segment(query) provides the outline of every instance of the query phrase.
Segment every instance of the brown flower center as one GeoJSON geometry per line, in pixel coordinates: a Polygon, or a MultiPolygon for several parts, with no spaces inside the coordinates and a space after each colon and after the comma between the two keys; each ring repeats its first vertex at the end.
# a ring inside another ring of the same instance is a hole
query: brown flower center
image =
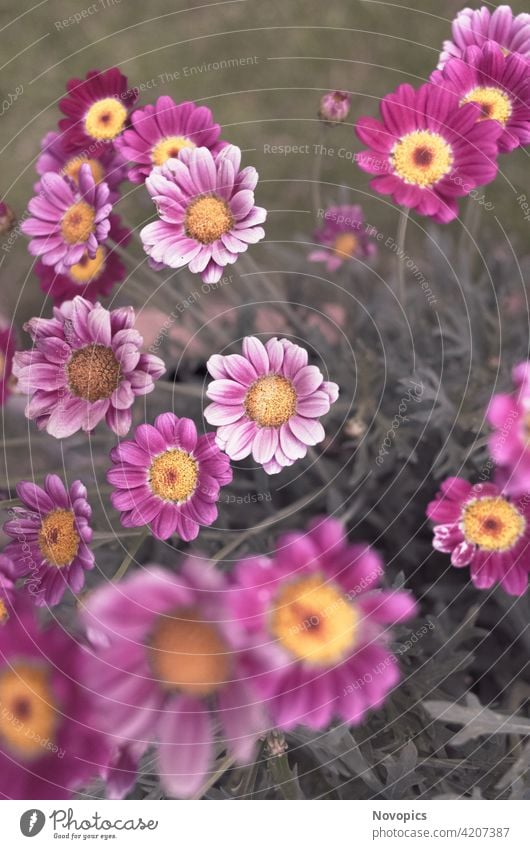
{"type": "Polygon", "coordinates": [[[250,387],[244,400],[244,404],[247,415],[261,427],[278,427],[289,420],[296,412],[297,395],[293,385],[289,379],[278,375],[268,375],[257,380],[250,387]]]}
{"type": "Polygon", "coordinates": [[[73,511],[62,509],[56,509],[47,514],[42,521],[38,536],[38,542],[39,548],[45,560],[51,565],[61,568],[70,564],[78,553],[80,539],[75,527],[75,517],[73,511]]]}
{"type": "Polygon", "coordinates": [[[97,344],[90,344],[74,352],[66,365],[69,387],[73,395],[93,403],[100,400],[109,398],[119,385],[121,378],[121,371],[120,366],[111,348],[97,344]]]}
{"type": "Polygon", "coordinates": [[[184,502],[192,495],[195,490],[198,478],[198,462],[186,452],[180,449],[171,449],[156,457],[151,464],[149,471],[149,482],[151,490],[162,499],[177,502],[184,502]]]}
{"type": "Polygon", "coordinates": [[[175,689],[197,697],[203,697],[213,694],[228,680],[230,671],[230,651],[218,629],[215,625],[200,620],[195,610],[180,610],[173,615],[161,616],[157,622],[149,646],[150,661],[154,673],[164,687],[171,690],[175,689]]]}
{"type": "Polygon", "coordinates": [[[234,221],[229,205],[221,198],[216,196],[204,196],[193,200],[187,210],[185,220],[185,230],[188,236],[203,244],[210,244],[218,239],[232,228],[234,221]]]}

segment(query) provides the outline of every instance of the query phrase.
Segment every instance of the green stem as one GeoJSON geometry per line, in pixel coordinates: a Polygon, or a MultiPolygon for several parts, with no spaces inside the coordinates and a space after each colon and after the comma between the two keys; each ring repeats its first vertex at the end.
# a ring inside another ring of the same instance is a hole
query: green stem
{"type": "Polygon", "coordinates": [[[409,208],[402,208],[399,219],[396,239],[397,253],[397,277],[398,285],[397,289],[398,297],[402,305],[405,306],[405,278],[404,251],[405,239],[409,215],[409,208]]]}
{"type": "Polygon", "coordinates": [[[191,797],[196,800],[200,800],[207,792],[235,763],[235,757],[227,755],[220,763],[217,769],[212,773],[208,777],[195,796],[191,797]]]}
{"type": "Polygon", "coordinates": [[[124,558],[120,566],[113,576],[111,581],[115,582],[119,581],[126,573],[129,567],[149,533],[149,528],[147,527],[140,533],[136,542],[129,553],[124,558]]]}

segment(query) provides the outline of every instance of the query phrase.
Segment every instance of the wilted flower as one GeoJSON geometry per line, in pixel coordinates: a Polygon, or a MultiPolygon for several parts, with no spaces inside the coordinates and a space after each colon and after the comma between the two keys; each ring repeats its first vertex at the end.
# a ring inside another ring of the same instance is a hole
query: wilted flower
{"type": "Polygon", "coordinates": [[[343,525],[337,520],[323,517],[314,520],[305,532],[293,532],[279,538],[272,557],[260,556],[245,558],[236,566],[230,608],[239,625],[253,640],[254,650],[247,663],[248,678],[261,695],[277,727],[288,730],[299,724],[318,729],[326,727],[334,717],[350,724],[359,723],[370,709],[380,708],[400,677],[396,658],[388,647],[391,634],[388,626],[404,621],[414,614],[416,606],[409,592],[378,589],[383,570],[381,558],[366,544],[349,544],[343,525]]]}
{"type": "Polygon", "coordinates": [[[96,712],[97,688],[90,692],[79,685],[78,681],[83,661],[81,648],[72,637],[56,624],[40,629],[32,608],[24,607],[8,619],[0,629],[0,768],[0,795],[5,799],[28,800],[54,800],[71,798],[72,794],[105,770],[110,758],[109,740],[91,727],[91,716],[96,712]]]}
{"type": "Polygon", "coordinates": [[[217,444],[235,461],[251,455],[270,475],[280,471],[306,455],[308,447],[315,445],[324,439],[325,431],[319,419],[328,412],[338,396],[338,385],[325,381],[319,368],[308,364],[307,351],[285,339],[271,339],[265,345],[255,337],[246,337],[243,341],[243,355],[211,356],[206,366],[214,379],[207,387],[207,396],[214,402],[205,408],[204,415],[209,424],[217,426],[217,444]]]}
{"type": "Polygon", "coordinates": [[[324,249],[313,250],[308,256],[311,261],[326,263],[327,270],[332,272],[338,269],[343,263],[356,257],[363,259],[373,255],[377,249],[373,240],[374,233],[369,232],[365,224],[362,208],[357,205],[341,205],[330,207],[324,211],[324,225],[315,231],[313,240],[323,245],[324,249]]]}
{"type": "Polygon", "coordinates": [[[435,71],[431,77],[433,83],[457,95],[461,104],[469,102],[475,103],[481,108],[481,113],[476,120],[490,119],[498,121],[504,129],[498,140],[499,149],[502,153],[530,143],[530,91],[529,68],[527,59],[517,54],[504,55],[500,47],[494,43],[486,43],[483,48],[471,47],[465,50],[462,59],[451,59],[444,67],[443,71],[435,71]]]}
{"type": "Polygon", "coordinates": [[[491,11],[485,6],[476,10],[466,7],[459,12],[452,23],[452,31],[453,41],[445,40],[438,67],[442,69],[448,60],[455,57],[460,58],[467,47],[474,45],[481,47],[489,41],[496,42],[501,48],[504,54],[518,53],[530,59],[530,15],[526,13],[515,15],[509,5],[502,5],[491,11]]]}
{"type": "Polygon", "coordinates": [[[13,517],[4,524],[4,531],[12,540],[5,549],[5,553],[13,562],[17,578],[26,578],[25,587],[26,592],[38,606],[51,606],[59,603],[68,587],[76,594],[84,587],[85,571],[94,568],[94,556],[89,547],[92,536],[90,521],[92,511],[87,499],[87,490],[80,480],[74,481],[67,490],[58,475],[47,475],[43,488],[29,481],[20,482],[17,486],[17,494],[24,506],[12,508],[13,517]]]}
{"type": "Polygon", "coordinates": [[[162,166],[169,158],[176,158],[183,148],[206,147],[215,155],[226,143],[219,140],[220,126],[214,122],[210,109],[188,102],[176,104],[170,96],[163,96],[157,99],[156,105],[148,105],[142,109],[137,110],[131,115],[132,128],[125,131],[116,143],[125,160],[134,164],[128,173],[129,179],[136,183],[143,182],[154,166],[162,166]]]}
{"type": "Polygon", "coordinates": [[[16,217],[12,209],[4,202],[0,202],[0,235],[4,235],[12,230],[16,223],[16,217]]]}
{"type": "Polygon", "coordinates": [[[333,91],[327,93],[321,98],[319,112],[319,117],[327,123],[337,123],[344,122],[348,116],[350,110],[351,100],[351,96],[348,92],[342,91],[333,91]]]}
{"type": "Polygon", "coordinates": [[[182,148],[178,159],[169,159],[164,165],[154,168],[146,180],[146,186],[157,207],[159,219],[143,228],[140,234],[146,251],[157,267],[169,266],[176,269],[187,265],[192,273],[200,273],[205,283],[216,283],[221,277],[225,266],[235,262],[239,254],[264,237],[264,230],[260,225],[266,220],[266,210],[254,204],[254,189],[258,180],[257,170],[249,166],[240,171],[241,150],[229,144],[215,158],[207,148],[182,148]]]}
{"type": "Polygon", "coordinates": [[[60,120],[59,127],[63,134],[65,148],[78,153],[82,150],[90,157],[103,146],[115,140],[123,131],[128,124],[130,111],[138,98],[138,90],[128,88],[128,79],[116,67],[105,71],[93,70],[88,72],[84,80],[73,78],[67,82],[67,96],[60,100],[59,107],[67,117],[60,120]]]}
{"type": "Polygon", "coordinates": [[[36,421],[39,428],[58,438],[67,437],[79,430],[91,431],[103,418],[114,432],[123,437],[129,430],[132,419],[131,408],[136,397],[152,392],[155,382],[165,371],[164,362],[154,355],[141,353],[142,337],[134,328],[135,313],[131,306],[110,311],[77,295],[72,301],[63,302],[60,307],[54,307],[52,319],[34,318],[24,326],[34,341],[33,350],[15,353],[13,370],[22,391],[31,395],[25,416],[36,421]]]}
{"type": "Polygon", "coordinates": [[[114,466],[107,474],[108,481],[117,488],[111,495],[112,506],[121,511],[121,522],[127,528],[149,524],[154,535],[160,539],[166,539],[176,532],[185,541],[196,539],[200,526],[210,525],[216,520],[218,513],[216,505],[221,487],[232,481],[232,472],[228,458],[216,445],[213,433],[197,436],[195,424],[188,418],[179,418],[169,412],[157,416],[154,425],[143,424],[136,428],[134,439],[119,443],[110,453],[114,466]]]}
{"type": "Polygon", "coordinates": [[[443,223],[454,219],[458,213],[457,198],[468,194],[474,188],[492,181],[497,173],[498,140],[503,128],[497,121],[486,120],[476,121],[481,114],[480,107],[471,102],[460,106],[456,95],[430,84],[423,85],[417,90],[404,83],[381,101],[382,122],[369,117],[362,117],[356,124],[357,135],[370,149],[357,154],[357,161],[361,169],[376,176],[370,184],[377,193],[391,195],[396,203],[408,207],[443,223]]]}
{"type": "Polygon", "coordinates": [[[433,547],[439,551],[451,554],[451,564],[459,568],[469,566],[472,583],[479,589],[487,589],[498,583],[510,595],[521,595],[526,591],[530,566],[530,502],[528,497],[519,500],[515,500],[506,495],[493,482],[473,485],[464,479],[453,477],[444,481],[435,500],[428,505],[427,515],[435,525],[433,547]]]}
{"type": "Polygon", "coordinates": [[[44,265],[42,261],[37,262],[34,270],[40,280],[41,289],[53,299],[54,304],[58,305],[79,295],[94,302],[100,296],[109,295],[114,285],[123,281],[126,276],[126,269],[117,252],[114,243],[122,248],[130,242],[131,232],[122,225],[119,216],[112,214],[109,217],[110,227],[108,241],[98,246],[94,259],[85,253],[79,262],[64,270],[64,273],[57,273],[52,267],[44,265]]]}
{"type": "Polygon", "coordinates": [[[78,171],[78,188],[69,179],[52,172],[45,174],[40,181],[41,193],[30,200],[28,209],[32,215],[20,224],[21,231],[32,238],[29,244],[29,252],[35,256],[41,256],[45,265],[54,267],[58,273],[65,273],[69,267],[80,262],[86,253],[92,260],[97,254],[97,249],[107,238],[110,228],[109,216],[113,206],[109,201],[109,188],[105,182],[96,184],[89,164],[84,163],[78,171]]]}
{"type": "Polygon", "coordinates": [[[225,611],[226,585],[221,573],[211,568],[209,564],[194,558],[186,561],[179,576],[155,566],[148,567],[116,585],[101,587],[89,596],[82,616],[96,647],[92,664],[88,666],[87,684],[103,695],[99,722],[105,732],[124,744],[156,741],[161,785],[170,794],[179,798],[195,795],[215,762],[216,726],[221,725],[228,751],[241,763],[252,758],[257,736],[267,728],[261,705],[245,680],[244,641],[225,611]]]}

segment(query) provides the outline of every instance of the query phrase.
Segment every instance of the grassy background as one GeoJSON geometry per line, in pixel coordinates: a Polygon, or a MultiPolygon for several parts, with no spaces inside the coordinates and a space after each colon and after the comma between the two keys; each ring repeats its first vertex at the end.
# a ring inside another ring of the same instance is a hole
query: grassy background
{"type": "MultiPolygon", "coordinates": [[[[450,33],[450,21],[463,4],[461,0],[450,0],[442,6],[437,0],[408,0],[404,3],[351,0],[232,0],[210,4],[157,0],[148,4],[124,0],[41,2],[28,11],[12,0],[2,0],[2,36],[4,64],[0,82],[1,100],[23,87],[23,92],[1,117],[0,192],[20,215],[33,191],[34,163],[41,137],[56,125],[59,114],[57,105],[69,77],[84,75],[88,69],[120,65],[132,84],[142,87],[141,105],[167,93],[177,100],[192,99],[209,105],[223,128],[223,136],[245,149],[245,163],[257,165],[262,179],[257,199],[270,210],[268,235],[295,241],[312,231],[316,198],[310,182],[321,167],[322,200],[360,202],[365,206],[367,219],[385,232],[394,233],[396,213],[389,201],[371,196],[367,178],[347,155],[360,148],[352,128],[360,114],[377,114],[378,100],[404,80],[419,85],[435,66],[442,41],[450,33]],[[316,117],[320,94],[333,86],[348,90],[354,95],[350,118],[346,125],[323,132],[316,117]],[[309,145],[309,153],[275,154],[267,152],[267,145],[309,145]],[[322,142],[335,151],[320,157],[314,155],[313,145],[322,142]],[[62,20],[86,10],[82,23],[61,24],[62,20]],[[232,59],[231,66],[216,71],[207,65],[232,59]],[[239,61],[256,56],[252,64],[239,61]]],[[[503,227],[522,249],[527,241],[528,226],[515,199],[526,183],[527,153],[521,150],[502,160],[500,177],[486,192],[503,227]]],[[[21,238],[2,268],[2,302],[11,311],[24,283],[24,302],[33,300],[29,258],[21,238]]],[[[131,188],[119,209],[137,224],[153,210],[142,188],[131,188]]],[[[489,215],[478,237],[504,239],[495,215],[489,215]]],[[[526,10],[523,0],[511,4],[516,11],[526,10]]]]}

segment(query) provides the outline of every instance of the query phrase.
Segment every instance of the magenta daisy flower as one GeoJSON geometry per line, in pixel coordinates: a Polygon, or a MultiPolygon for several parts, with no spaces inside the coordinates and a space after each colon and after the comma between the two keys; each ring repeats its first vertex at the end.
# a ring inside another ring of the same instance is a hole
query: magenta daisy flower
{"type": "MultiPolygon", "coordinates": [[[[119,185],[126,179],[127,169],[122,157],[112,146],[99,147],[91,157],[83,151],[77,153],[66,150],[63,136],[55,131],[46,134],[41,143],[41,153],[36,164],[36,171],[41,176],[51,172],[67,177],[77,186],[79,185],[79,172],[82,165],[87,164],[90,168],[95,184],[107,183],[109,190],[109,201],[115,203],[119,196],[119,185]]],[[[37,194],[42,190],[40,180],[34,187],[37,194]]]]}
{"type": "Polygon", "coordinates": [[[39,627],[33,611],[28,607],[20,614],[17,607],[17,614],[10,617],[0,629],[0,768],[0,794],[3,798],[18,800],[67,799],[102,772],[108,763],[110,752],[109,741],[101,733],[91,730],[90,717],[95,711],[95,696],[83,690],[77,682],[83,652],[73,638],[55,624],[43,630],[39,627]]]}
{"type": "Polygon", "coordinates": [[[329,207],[325,211],[323,216],[324,224],[314,232],[314,240],[325,248],[314,250],[309,254],[309,261],[324,262],[328,271],[334,272],[345,262],[357,257],[363,259],[374,255],[376,247],[372,237],[376,234],[369,231],[365,224],[362,208],[357,205],[342,205],[329,207]]]}
{"type": "Polygon", "coordinates": [[[338,385],[325,381],[318,367],[309,364],[307,351],[285,339],[271,339],[265,345],[255,337],[246,337],[243,341],[242,355],[234,354],[226,356],[214,355],[208,360],[207,367],[214,380],[208,385],[207,396],[214,402],[205,408],[204,415],[208,423],[217,427],[217,444],[235,461],[251,455],[270,474],[278,473],[285,467],[306,456],[308,446],[316,445],[324,439],[325,433],[319,418],[328,413],[338,396],[338,385]]]}
{"type": "Polygon", "coordinates": [[[117,488],[111,495],[112,505],[121,512],[121,522],[127,528],[149,524],[154,535],[160,539],[166,539],[176,532],[185,541],[196,539],[200,526],[211,525],[218,517],[217,503],[221,487],[231,482],[232,472],[228,457],[216,446],[214,434],[210,433],[198,437],[195,425],[191,419],[178,417],[169,412],[157,416],[154,425],[144,424],[136,428],[134,440],[120,442],[110,453],[114,466],[107,474],[107,480],[117,488]]]}
{"type": "Polygon", "coordinates": [[[11,558],[2,553],[0,555],[0,628],[7,622],[14,602],[15,596],[16,568],[11,558]]]}
{"type": "Polygon", "coordinates": [[[515,500],[506,495],[493,483],[472,485],[464,479],[453,477],[444,481],[435,500],[428,505],[427,515],[435,525],[433,546],[436,550],[451,554],[451,564],[458,568],[469,566],[472,583],[479,589],[487,589],[498,583],[510,595],[521,595],[526,591],[530,566],[530,504],[527,496],[519,500],[515,500]]]}
{"type": "Polygon", "coordinates": [[[91,634],[98,636],[91,673],[89,668],[87,683],[103,696],[100,719],[104,732],[127,744],[144,745],[156,739],[161,784],[169,795],[179,797],[194,796],[214,764],[216,729],[220,724],[225,739],[223,744],[238,761],[245,762],[252,757],[257,737],[267,729],[260,705],[246,682],[244,668],[245,642],[226,614],[224,600],[227,594],[223,577],[206,562],[192,558],[184,564],[180,576],[153,566],[146,568],[124,581],[98,589],[88,599],[83,619],[91,634]]]}
{"type": "Polygon", "coordinates": [[[257,170],[249,166],[240,171],[241,150],[233,145],[227,145],[215,158],[207,148],[183,148],[177,159],[169,159],[164,165],[155,167],[146,180],[146,186],[157,207],[159,219],[143,228],[140,233],[145,251],[157,265],[178,268],[187,265],[192,273],[201,273],[205,283],[214,283],[220,279],[225,266],[235,262],[239,254],[247,250],[248,244],[253,244],[264,238],[264,230],[260,225],[266,220],[266,210],[254,205],[254,191],[258,178],[257,170]]]}
{"type": "Polygon", "coordinates": [[[4,405],[11,392],[13,382],[12,379],[12,367],[15,348],[15,342],[13,329],[0,320],[0,406],[4,405]]]}
{"type": "Polygon", "coordinates": [[[509,5],[501,5],[492,12],[485,5],[477,10],[465,8],[460,11],[452,23],[452,32],[453,40],[445,40],[438,67],[443,68],[446,62],[452,58],[461,58],[466,48],[472,45],[483,47],[487,41],[496,42],[501,48],[504,54],[518,53],[530,59],[530,15],[526,13],[515,15],[509,5]]]}
{"type": "Polygon", "coordinates": [[[244,558],[235,568],[230,606],[233,617],[253,641],[254,649],[247,666],[247,675],[263,699],[275,724],[286,731],[299,724],[318,729],[326,727],[334,717],[351,724],[358,724],[369,710],[380,707],[399,679],[397,660],[388,647],[391,635],[388,626],[404,621],[415,613],[416,606],[411,594],[403,591],[386,591],[378,588],[383,569],[380,557],[366,544],[349,544],[342,522],[327,517],[314,520],[305,532],[293,532],[281,537],[271,558],[262,556],[244,558]]]}
{"type": "Polygon", "coordinates": [[[109,217],[110,226],[108,242],[98,246],[94,259],[85,252],[79,262],[69,267],[61,275],[39,260],[35,266],[35,272],[39,278],[42,291],[49,295],[56,305],[80,295],[89,300],[94,301],[100,296],[108,296],[114,286],[125,279],[127,271],[112,243],[124,248],[130,240],[131,232],[122,225],[119,216],[112,214],[109,217]]]}
{"type": "Polygon", "coordinates": [[[131,117],[132,129],[126,130],[116,143],[124,159],[134,164],[128,174],[130,180],[135,183],[143,182],[154,166],[162,166],[169,158],[177,158],[180,151],[184,148],[205,147],[215,154],[227,144],[219,139],[220,126],[214,122],[210,109],[190,102],[175,103],[171,97],[163,96],[157,99],[156,105],[149,105],[134,112],[131,117]]]}
{"type": "Polygon", "coordinates": [[[497,173],[498,138],[503,128],[497,121],[486,120],[478,121],[480,107],[473,103],[467,103],[460,107],[457,95],[428,83],[416,90],[406,83],[383,99],[381,105],[382,122],[369,117],[362,117],[356,124],[357,135],[370,149],[355,155],[361,169],[376,176],[370,184],[377,193],[391,195],[396,203],[411,208],[440,222],[448,222],[458,215],[457,198],[466,195],[474,188],[492,181],[497,173]]]}
{"type": "Polygon", "coordinates": [[[77,188],[70,179],[54,173],[46,173],[40,181],[41,192],[29,202],[29,210],[32,215],[20,224],[22,232],[31,237],[29,252],[35,256],[41,256],[45,265],[54,266],[57,273],[63,273],[71,266],[79,262],[86,253],[91,259],[96,256],[98,246],[102,244],[108,236],[110,228],[109,216],[113,205],[108,202],[109,189],[106,183],[95,183],[90,166],[85,163],[79,168],[77,188]]]}
{"type": "Polygon", "coordinates": [[[320,100],[319,117],[324,121],[331,124],[344,122],[348,116],[351,104],[351,96],[348,92],[336,90],[325,94],[320,100]]]}
{"type": "Polygon", "coordinates": [[[503,481],[503,490],[514,496],[523,496],[530,492],[530,362],[522,362],[513,369],[513,379],[516,387],[515,392],[498,394],[491,399],[487,413],[487,418],[494,431],[490,438],[489,447],[492,458],[499,467],[497,477],[503,481]]]}
{"type": "Polygon", "coordinates": [[[143,339],[134,328],[135,314],[132,306],[109,311],[101,305],[78,296],[54,308],[53,319],[34,318],[24,326],[34,342],[33,350],[15,353],[13,370],[22,391],[31,395],[25,416],[36,421],[39,428],[58,438],[66,437],[80,430],[91,431],[102,419],[120,437],[129,431],[132,420],[132,406],[136,396],[150,393],[154,388],[154,382],[166,371],[163,361],[154,355],[141,353],[143,339]]]}
{"type": "Polygon", "coordinates": [[[117,138],[128,124],[130,111],[138,98],[138,90],[128,88],[128,79],[116,67],[105,71],[92,70],[88,72],[84,80],[72,79],[67,82],[68,95],[59,102],[60,109],[67,117],[59,121],[59,127],[63,134],[65,149],[77,152],[81,150],[92,152],[117,138]]]}
{"type": "Polygon", "coordinates": [[[17,484],[17,494],[24,506],[12,508],[12,517],[4,525],[4,531],[11,539],[4,552],[13,561],[17,578],[26,578],[25,589],[37,606],[58,604],[69,587],[75,594],[84,587],[85,571],[94,568],[94,556],[89,547],[92,536],[92,531],[89,523],[92,511],[87,499],[87,490],[80,480],[74,481],[67,491],[58,475],[47,475],[43,488],[26,480],[17,484]]]}
{"type": "Polygon", "coordinates": [[[430,78],[433,83],[457,95],[461,104],[469,102],[475,103],[481,108],[481,116],[478,120],[489,118],[499,122],[503,130],[498,140],[498,144],[500,152],[508,152],[530,142],[530,92],[529,69],[527,59],[517,54],[504,55],[500,47],[494,43],[486,43],[483,48],[470,47],[465,50],[462,59],[451,59],[444,67],[443,71],[435,71],[430,78]]]}

